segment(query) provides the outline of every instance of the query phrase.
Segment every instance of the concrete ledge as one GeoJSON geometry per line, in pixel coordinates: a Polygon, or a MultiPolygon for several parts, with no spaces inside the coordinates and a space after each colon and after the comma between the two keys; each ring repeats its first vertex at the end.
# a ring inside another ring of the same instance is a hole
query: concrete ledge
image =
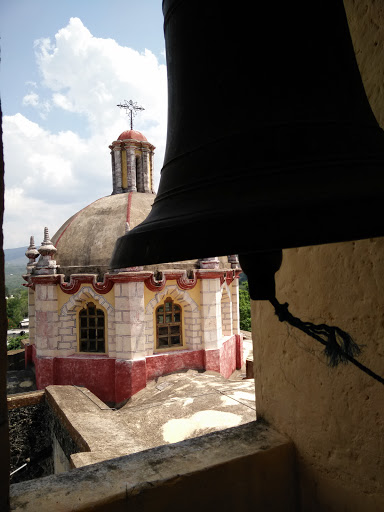
{"type": "Polygon", "coordinates": [[[21,394],[8,395],[7,399],[8,411],[16,408],[28,406],[36,404],[44,400],[45,398],[45,390],[40,390],[38,391],[33,391],[21,394]]]}
{"type": "Polygon", "coordinates": [[[195,438],[72,470],[63,474],[17,484],[11,486],[11,511],[39,512],[52,509],[56,512],[79,511],[121,511],[132,510],[164,512],[198,510],[242,511],[253,510],[281,512],[296,511],[296,484],[294,466],[294,446],[288,439],[259,422],[253,422],[237,427],[195,438]]]}

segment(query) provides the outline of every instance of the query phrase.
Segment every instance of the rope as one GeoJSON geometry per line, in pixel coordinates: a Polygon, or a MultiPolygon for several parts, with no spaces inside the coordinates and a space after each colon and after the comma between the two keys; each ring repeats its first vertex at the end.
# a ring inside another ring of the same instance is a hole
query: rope
{"type": "Polygon", "coordinates": [[[304,322],[291,314],[288,310],[289,303],[280,304],[275,296],[270,301],[280,322],[285,321],[313,338],[319,342],[324,346],[324,353],[328,360],[329,366],[335,367],[340,363],[345,363],[350,362],[371,377],[382,384],[384,384],[384,379],[354,358],[361,353],[361,349],[348,333],[337,327],[324,324],[316,325],[310,322],[304,322]]]}

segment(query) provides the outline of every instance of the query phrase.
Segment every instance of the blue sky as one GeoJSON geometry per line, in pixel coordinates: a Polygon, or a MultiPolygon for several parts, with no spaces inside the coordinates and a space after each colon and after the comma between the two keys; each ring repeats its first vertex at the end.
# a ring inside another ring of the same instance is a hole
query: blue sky
{"type": "Polygon", "coordinates": [[[161,0],[108,0],[64,0],[3,0],[0,5],[1,63],[1,92],[5,165],[5,199],[4,248],[28,245],[29,235],[34,235],[36,244],[41,244],[44,226],[48,226],[51,236],[68,217],[94,200],[111,193],[111,169],[108,145],[128,126],[128,117],[115,106],[125,99],[136,101],[146,109],[135,118],[134,127],[143,132],[156,149],[155,161],[157,180],[162,163],[165,145],[167,101],[163,27],[161,0]]]}

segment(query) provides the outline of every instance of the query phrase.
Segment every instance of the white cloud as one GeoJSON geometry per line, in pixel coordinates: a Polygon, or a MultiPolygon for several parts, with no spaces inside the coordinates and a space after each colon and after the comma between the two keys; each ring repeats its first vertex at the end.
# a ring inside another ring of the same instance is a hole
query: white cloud
{"type": "Polygon", "coordinates": [[[24,246],[29,245],[29,239],[31,235],[35,235],[35,242],[37,246],[41,244],[44,234],[44,227],[48,226],[51,235],[73,214],[73,206],[77,212],[84,206],[80,204],[64,205],[56,209],[49,205],[43,200],[31,198],[26,194],[22,188],[16,187],[5,189],[5,200],[7,216],[7,222],[4,229],[8,248],[24,246]]]}
{"type": "Polygon", "coordinates": [[[90,127],[99,132],[101,126],[106,127],[118,117],[116,105],[124,98],[133,99],[143,105],[146,109],[136,123],[144,130],[149,121],[165,126],[167,112],[166,97],[166,67],[159,64],[155,55],[147,49],[143,54],[131,48],[119,46],[113,39],[103,39],[94,37],[78,18],[71,18],[69,24],[55,35],[55,44],[45,38],[36,42],[35,49],[37,59],[44,85],[53,91],[52,100],[57,107],[86,115],[90,123],[90,127]]]}
{"type": "Polygon", "coordinates": [[[65,95],[59,93],[55,93],[52,97],[54,105],[63,109],[63,110],[74,111],[74,107],[73,106],[69,100],[65,95]]]}
{"type": "Polygon", "coordinates": [[[25,105],[38,106],[39,102],[39,98],[38,94],[34,93],[30,93],[23,97],[23,105],[25,105]]]}
{"type": "Polygon", "coordinates": [[[4,227],[5,247],[25,246],[31,233],[38,237],[38,225],[41,232],[44,226],[48,226],[52,235],[68,217],[97,198],[107,195],[111,192],[111,165],[109,145],[129,126],[128,117],[115,106],[125,99],[136,101],[146,109],[135,118],[134,128],[143,132],[149,141],[156,146],[155,164],[157,184],[165,147],[167,112],[166,81],[166,69],[149,49],[142,53],[131,48],[119,46],[115,40],[94,37],[78,18],[71,18],[67,26],[58,31],[54,40],[42,39],[35,42],[36,59],[42,79],[42,84],[30,84],[31,90],[23,99],[23,104],[35,108],[46,121],[43,127],[31,121],[20,113],[3,118],[5,164],[6,206],[4,227]],[[56,119],[61,115],[72,116],[73,124],[70,130],[60,131],[48,128],[53,115],[56,119]],[[84,132],[84,118],[86,122],[86,136],[84,132]]]}

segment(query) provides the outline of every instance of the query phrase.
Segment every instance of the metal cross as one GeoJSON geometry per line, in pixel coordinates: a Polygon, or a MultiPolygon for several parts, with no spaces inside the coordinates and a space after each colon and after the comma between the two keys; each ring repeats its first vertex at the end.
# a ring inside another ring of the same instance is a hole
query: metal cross
{"type": "Polygon", "coordinates": [[[139,106],[131,100],[127,101],[128,100],[124,100],[124,103],[116,105],[120,108],[122,108],[126,109],[126,113],[130,116],[130,123],[131,131],[133,128],[133,118],[136,114],[136,111],[141,110],[145,110],[143,107],[139,106]]]}

